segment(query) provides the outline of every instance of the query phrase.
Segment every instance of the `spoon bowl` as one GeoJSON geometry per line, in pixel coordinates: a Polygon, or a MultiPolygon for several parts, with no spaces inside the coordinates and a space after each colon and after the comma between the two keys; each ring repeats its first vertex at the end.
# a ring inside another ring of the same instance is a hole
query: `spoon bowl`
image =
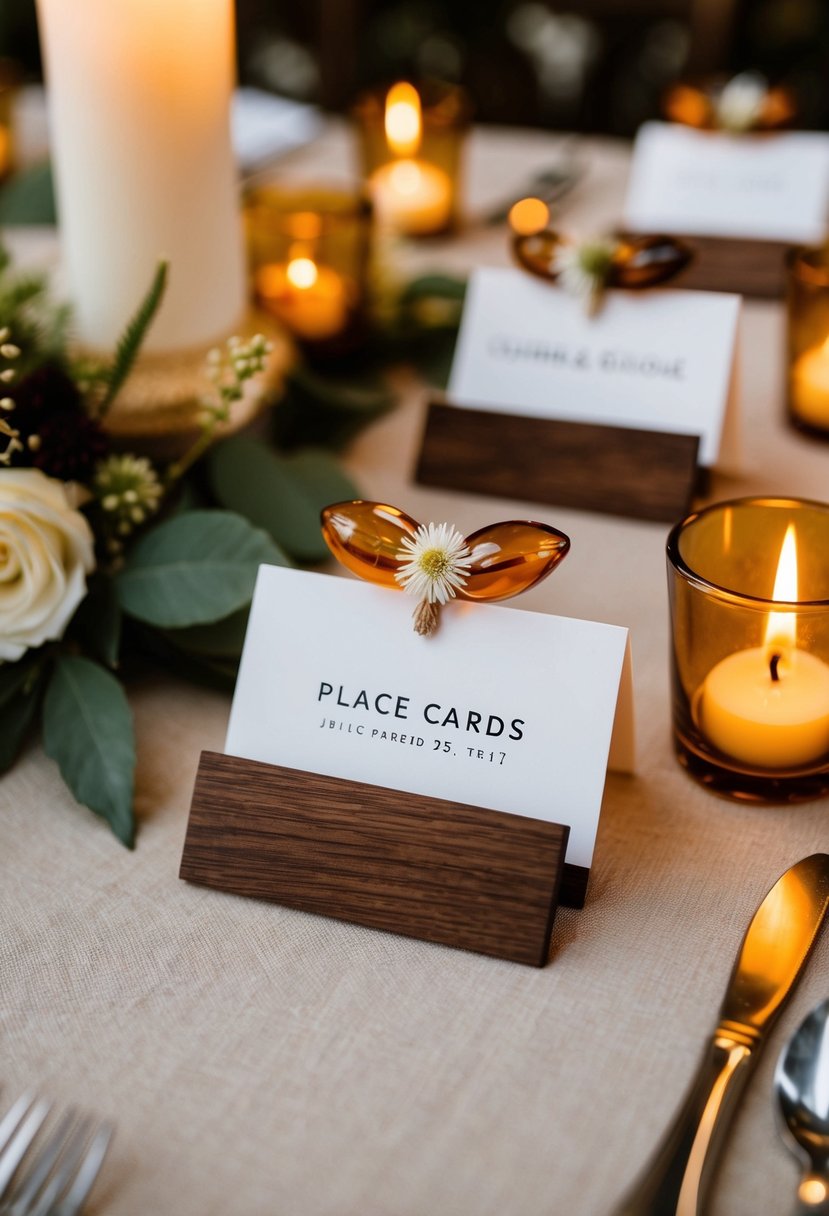
{"type": "Polygon", "coordinates": [[[790,1149],[805,1168],[798,1187],[795,1216],[829,1216],[829,998],[815,1008],[801,1024],[784,1048],[779,1058],[774,1079],[774,1086],[783,1137],[790,1149]]]}

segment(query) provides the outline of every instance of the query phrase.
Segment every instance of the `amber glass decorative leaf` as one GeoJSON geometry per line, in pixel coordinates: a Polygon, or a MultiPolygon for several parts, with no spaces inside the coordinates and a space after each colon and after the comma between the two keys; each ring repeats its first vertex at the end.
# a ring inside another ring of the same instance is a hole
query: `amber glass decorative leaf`
{"type": "MultiPolygon", "coordinates": [[[[689,245],[673,237],[663,235],[622,236],[615,251],[607,285],[629,289],[646,288],[663,283],[674,277],[687,267],[693,259],[693,252],[689,245]]],[[[553,264],[556,251],[571,243],[564,237],[550,229],[528,235],[514,235],[512,245],[514,255],[522,268],[539,277],[554,281],[558,276],[553,264]]]]}
{"type": "MultiPolygon", "coordinates": [[[[466,538],[471,557],[468,580],[457,596],[461,600],[488,601],[508,598],[531,588],[553,571],[569,550],[570,542],[566,535],[547,525],[526,521],[507,521],[481,528],[466,538]]],[[[356,500],[327,506],[322,513],[322,534],[333,555],[348,569],[369,582],[400,590],[395,574],[407,558],[400,556],[403,538],[416,536],[419,524],[399,509],[386,504],[356,500]]]]}
{"type": "Polygon", "coordinates": [[[394,576],[401,563],[398,556],[404,536],[415,536],[419,525],[416,521],[396,507],[375,502],[356,500],[332,505],[322,509],[321,518],[323,537],[334,556],[347,568],[360,577],[376,584],[399,589],[394,576]]]}
{"type": "Polygon", "coordinates": [[[457,598],[468,600],[490,601],[504,599],[530,589],[552,572],[563,559],[570,548],[568,536],[547,525],[522,521],[507,521],[481,528],[467,537],[466,542],[471,554],[471,563],[468,581],[457,598]]]}
{"type": "Polygon", "coordinates": [[[609,280],[611,286],[630,289],[651,287],[672,279],[689,265],[693,259],[693,252],[689,245],[673,237],[664,235],[647,235],[643,236],[621,236],[615,252],[609,280]]]}
{"type": "Polygon", "coordinates": [[[514,256],[524,269],[537,276],[554,281],[556,274],[551,267],[556,250],[566,242],[554,231],[546,229],[532,234],[517,234],[513,236],[512,247],[514,256]]]}
{"type": "MultiPolygon", "coordinates": [[[[728,80],[721,77],[714,77],[696,82],[678,83],[669,88],[663,98],[662,106],[665,117],[671,121],[702,130],[718,130],[717,99],[728,80]]],[[[774,131],[790,125],[797,116],[798,105],[794,92],[783,86],[774,86],[767,89],[759,111],[751,127],[751,131],[774,131]]]]}
{"type": "Polygon", "coordinates": [[[701,88],[679,82],[667,91],[663,99],[663,108],[666,119],[700,129],[711,128],[714,124],[714,107],[711,97],[701,88]]]}

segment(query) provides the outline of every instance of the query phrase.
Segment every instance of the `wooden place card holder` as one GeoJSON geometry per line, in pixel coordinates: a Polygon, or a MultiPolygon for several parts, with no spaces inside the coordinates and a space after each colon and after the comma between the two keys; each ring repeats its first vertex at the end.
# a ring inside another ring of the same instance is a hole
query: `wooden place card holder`
{"type": "MultiPolygon", "coordinates": [[[[234,894],[275,901],[286,906],[538,967],[547,962],[569,831],[568,826],[204,751],[198,768],[180,871],[181,879],[234,894]]],[[[568,880],[571,902],[583,904],[587,870],[574,866],[568,880]]]]}
{"type": "Polygon", "coordinates": [[[677,284],[684,289],[731,292],[754,298],[779,299],[785,294],[786,272],[786,258],[791,244],[779,241],[703,236],[680,236],[681,240],[692,247],[695,257],[677,284]]]}
{"type": "Polygon", "coordinates": [[[687,514],[701,477],[697,464],[699,437],[606,425],[596,425],[459,407],[433,400],[429,407],[415,478],[421,484],[655,521],[670,522],[687,514]]]}

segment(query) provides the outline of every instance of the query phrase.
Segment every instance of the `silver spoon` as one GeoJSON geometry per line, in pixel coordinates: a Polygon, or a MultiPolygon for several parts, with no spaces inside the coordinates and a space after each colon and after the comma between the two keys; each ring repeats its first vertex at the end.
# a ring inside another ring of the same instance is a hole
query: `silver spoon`
{"type": "Polygon", "coordinates": [[[783,1050],[777,1064],[774,1082],[782,1128],[788,1131],[787,1144],[805,1168],[798,1187],[794,1216],[829,1216],[829,998],[815,1008],[802,1023],[783,1050]]]}

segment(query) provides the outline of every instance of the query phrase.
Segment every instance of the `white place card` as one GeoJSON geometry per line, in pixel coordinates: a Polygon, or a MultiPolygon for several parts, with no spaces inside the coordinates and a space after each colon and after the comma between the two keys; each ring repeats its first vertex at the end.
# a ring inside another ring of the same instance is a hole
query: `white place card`
{"type": "Polygon", "coordinates": [[[736,463],[736,347],[741,300],[736,295],[663,289],[639,292],[609,290],[598,316],[588,318],[579,302],[552,283],[548,284],[518,270],[484,269],[476,271],[470,279],[448,390],[453,405],[521,415],[700,436],[700,464],[736,463]]]}
{"type": "Polygon", "coordinates": [[[829,219],[829,135],[818,132],[802,132],[744,135],[699,131],[679,125],[652,122],[644,124],[637,134],[624,214],[624,225],[633,231],[760,239],[797,243],[820,243],[826,238],[829,219]]]}
{"type": "Polygon", "coordinates": [[[627,630],[619,627],[489,605],[454,603],[444,610],[438,633],[423,639],[411,629],[412,597],[350,579],[263,565],[259,572],[227,735],[226,753],[249,759],[570,825],[567,862],[590,867],[612,737],[617,768],[632,770],[632,694],[627,630]]]}

